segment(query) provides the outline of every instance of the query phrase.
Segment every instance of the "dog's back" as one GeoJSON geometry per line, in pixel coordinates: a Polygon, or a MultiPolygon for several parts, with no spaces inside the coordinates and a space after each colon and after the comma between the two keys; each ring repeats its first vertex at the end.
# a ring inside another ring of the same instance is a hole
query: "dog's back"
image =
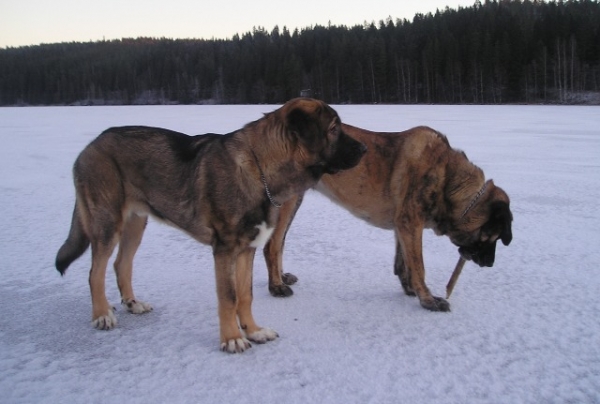
{"type": "Polygon", "coordinates": [[[394,222],[399,204],[399,200],[403,198],[402,192],[406,192],[407,188],[404,184],[413,177],[424,177],[421,171],[440,167],[436,165],[428,165],[432,151],[440,155],[455,153],[450,147],[445,136],[428,127],[417,127],[401,132],[374,132],[344,124],[344,131],[357,140],[365,144],[369,151],[354,168],[335,175],[324,175],[315,189],[343,207],[359,218],[375,226],[385,229],[392,229],[396,226],[394,222]],[[429,155],[422,158],[424,151],[429,155]]]}
{"type": "Polygon", "coordinates": [[[218,149],[224,136],[215,134],[191,136],[165,129],[141,126],[127,126],[107,129],[89,144],[80,154],[74,164],[73,170],[76,193],[76,201],[69,236],[59,250],[56,259],[56,268],[63,275],[70,264],[84,253],[90,245],[90,234],[95,226],[104,226],[115,221],[117,217],[124,216],[136,211],[145,214],[150,214],[161,220],[174,223],[183,223],[191,219],[187,209],[172,209],[175,200],[181,203],[194,200],[197,190],[194,182],[198,160],[209,148],[218,149]],[[90,220],[93,214],[94,220],[95,224],[90,220]]]}

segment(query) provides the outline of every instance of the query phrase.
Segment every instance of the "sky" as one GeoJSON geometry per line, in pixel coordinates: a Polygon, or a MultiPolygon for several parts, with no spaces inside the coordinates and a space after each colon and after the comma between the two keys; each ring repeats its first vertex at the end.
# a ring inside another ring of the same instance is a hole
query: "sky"
{"type": "Polygon", "coordinates": [[[394,21],[398,18],[412,20],[416,13],[433,13],[438,9],[468,7],[474,5],[474,0],[443,0],[350,2],[342,0],[311,0],[286,2],[269,0],[231,0],[206,2],[187,0],[172,0],[168,2],[155,0],[107,0],[99,1],[63,0],[0,0],[0,47],[13,47],[62,42],[83,42],[138,37],[225,39],[251,31],[255,27],[262,27],[270,31],[276,26],[286,27],[291,31],[317,25],[341,25],[352,26],[366,22],[378,22],[391,17],[394,21]]]}
{"type": "MultiPolygon", "coordinates": [[[[267,290],[267,272],[261,251],[254,261],[253,312],[259,325],[276,329],[280,338],[235,356],[219,351],[218,317],[212,251],[180,231],[151,219],[134,262],[133,281],[137,298],[153,305],[152,313],[131,315],[121,308],[112,262],[106,273],[106,291],[110,303],[116,306],[117,328],[102,332],[91,327],[91,303],[88,280],[91,259],[88,251],[61,277],[54,267],[55,254],[68,233],[74,201],[72,166],[77,154],[107,126],[135,124],[159,126],[187,133],[227,133],[277,107],[268,105],[234,106],[173,106],[0,108],[0,361],[0,402],[9,404],[60,403],[78,404],[107,403],[365,404],[499,404],[600,404],[600,271],[600,209],[600,115],[596,106],[526,106],[334,105],[344,122],[377,131],[396,131],[426,124],[444,133],[453,147],[460,149],[511,197],[513,239],[509,246],[498,244],[493,268],[482,268],[467,262],[450,299],[451,313],[434,313],[421,308],[416,298],[404,295],[393,269],[395,246],[393,231],[378,229],[359,220],[315,191],[308,192],[286,238],[283,269],[299,277],[291,298],[273,298],[267,290]]],[[[423,237],[427,284],[434,294],[442,297],[459,253],[446,236],[438,237],[429,229],[423,237]]]]}

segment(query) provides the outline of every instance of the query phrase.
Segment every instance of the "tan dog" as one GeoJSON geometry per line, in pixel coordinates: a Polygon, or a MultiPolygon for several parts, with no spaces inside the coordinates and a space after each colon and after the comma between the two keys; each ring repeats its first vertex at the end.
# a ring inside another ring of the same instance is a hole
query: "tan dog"
{"type": "MultiPolygon", "coordinates": [[[[399,278],[406,294],[418,296],[423,307],[435,311],[450,311],[450,305],[444,298],[433,296],[426,285],[422,248],[422,233],[425,228],[431,228],[439,235],[447,235],[459,249],[460,255],[482,266],[493,266],[496,242],[499,238],[507,246],[512,240],[511,224],[512,218],[507,194],[490,180],[486,181],[483,171],[469,161],[464,153],[451,148],[445,136],[430,128],[420,127],[397,133],[377,133],[343,124],[344,131],[367,146],[368,151],[358,165],[352,169],[332,175],[323,176],[316,189],[358,217],[379,228],[394,230],[397,242],[395,265],[395,273],[399,278]]],[[[293,292],[289,286],[298,279],[290,274],[283,274],[282,258],[285,236],[293,218],[302,201],[302,194],[284,203],[273,237],[264,249],[269,275],[269,289],[274,296],[290,296],[293,292]]]]}
{"type": "Polygon", "coordinates": [[[278,218],[278,206],[315,185],[324,173],[332,173],[355,166],[365,151],[364,145],[346,135],[336,112],[325,103],[310,99],[295,99],[236,132],[224,135],[189,136],[159,128],[137,127],[112,128],[102,133],[81,152],[73,166],[76,200],[69,237],[57,253],[56,266],[61,273],[92,244],[92,265],[89,278],[92,300],[92,325],[99,329],[112,329],[116,324],[116,318],[105,294],[105,274],[108,261],[115,247],[119,243],[115,269],[123,305],[132,313],[143,313],[152,309],[150,305],[136,299],[132,286],[132,260],[141,240],[149,214],[182,230],[198,241],[212,246],[214,255],[220,326],[221,349],[230,352],[241,352],[250,347],[248,340],[260,343],[275,339],[278,333],[256,324],[251,311],[253,258],[257,247],[264,246],[271,234],[278,218]]]}

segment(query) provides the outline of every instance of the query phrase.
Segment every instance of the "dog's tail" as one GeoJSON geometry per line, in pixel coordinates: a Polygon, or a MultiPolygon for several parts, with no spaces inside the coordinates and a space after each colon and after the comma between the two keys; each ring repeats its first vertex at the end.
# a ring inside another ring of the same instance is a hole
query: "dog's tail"
{"type": "Polygon", "coordinates": [[[90,241],[84,230],[78,209],[77,202],[74,209],[70,231],[67,239],[60,248],[57,254],[55,264],[58,271],[62,274],[63,276],[70,264],[82,255],[86,251],[90,244],[90,241]]]}

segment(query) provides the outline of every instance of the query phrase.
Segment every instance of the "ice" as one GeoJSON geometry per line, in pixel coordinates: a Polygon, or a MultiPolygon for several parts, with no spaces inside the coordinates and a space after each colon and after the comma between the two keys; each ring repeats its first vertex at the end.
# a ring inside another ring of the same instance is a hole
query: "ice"
{"type": "MultiPolygon", "coordinates": [[[[208,132],[227,133],[278,107],[259,104],[255,106],[179,106],[0,108],[0,271],[0,391],[0,402],[11,403],[384,403],[600,403],[600,275],[598,271],[600,230],[600,109],[596,107],[552,106],[434,106],[354,105],[334,106],[346,123],[374,130],[396,131],[427,124],[447,135],[452,146],[461,149],[509,194],[514,217],[512,245],[498,246],[495,267],[482,269],[468,262],[451,298],[451,313],[433,313],[422,309],[416,299],[405,296],[393,273],[394,233],[370,227],[314,191],[309,192],[288,234],[283,268],[301,278],[291,299],[272,298],[268,293],[266,267],[258,253],[254,273],[254,312],[259,325],[276,329],[281,338],[234,356],[220,352],[212,251],[173,228],[151,221],[135,260],[134,285],[137,297],[152,304],[155,311],[137,316],[117,307],[118,328],[107,332],[93,330],[88,283],[89,251],[71,266],[63,278],[54,268],[55,254],[68,233],[74,199],[71,168],[79,151],[106,127],[122,125],[155,125],[192,134],[208,132]]],[[[448,239],[427,232],[424,242],[427,283],[435,294],[442,296],[458,255],[448,239]]],[[[119,307],[119,295],[113,275],[108,271],[107,292],[110,303],[119,307]]]]}

